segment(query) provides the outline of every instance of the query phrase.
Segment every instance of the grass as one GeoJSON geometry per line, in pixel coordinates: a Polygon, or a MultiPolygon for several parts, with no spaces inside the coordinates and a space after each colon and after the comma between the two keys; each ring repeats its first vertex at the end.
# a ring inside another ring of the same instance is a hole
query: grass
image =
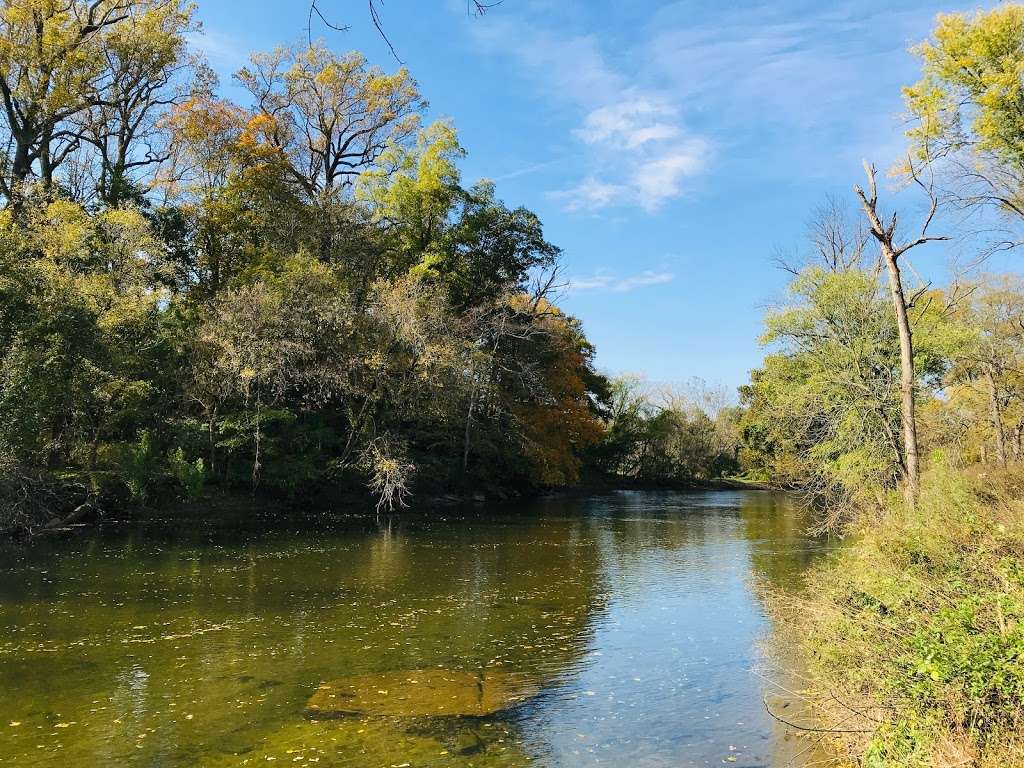
{"type": "Polygon", "coordinates": [[[850,762],[870,768],[1024,767],[1024,466],[1009,470],[961,472],[940,465],[925,476],[919,505],[913,511],[894,498],[883,512],[864,516],[856,523],[851,543],[810,575],[807,596],[785,614],[796,624],[805,645],[818,698],[833,728],[849,732],[835,735],[850,762]]]}

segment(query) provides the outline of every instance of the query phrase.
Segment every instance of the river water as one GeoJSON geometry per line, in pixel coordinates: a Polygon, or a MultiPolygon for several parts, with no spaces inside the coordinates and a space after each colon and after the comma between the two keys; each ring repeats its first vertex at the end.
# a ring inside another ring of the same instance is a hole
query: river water
{"type": "Polygon", "coordinates": [[[28,545],[0,544],[0,765],[80,767],[133,766],[156,768],[285,764],[332,766],[613,766],[617,768],[708,766],[801,766],[821,756],[766,712],[764,700],[796,713],[776,684],[792,689],[782,673],[764,659],[774,635],[760,599],[766,585],[791,590],[826,545],[805,535],[806,521],[785,496],[755,490],[690,493],[630,492],[408,514],[381,522],[339,514],[299,516],[241,508],[191,512],[38,539],[28,545]],[[430,673],[506,674],[530,682],[531,697],[506,710],[484,717],[431,717],[365,713],[315,721],[305,717],[307,702],[321,683],[339,678],[364,680],[382,696],[400,680],[430,673]]]}

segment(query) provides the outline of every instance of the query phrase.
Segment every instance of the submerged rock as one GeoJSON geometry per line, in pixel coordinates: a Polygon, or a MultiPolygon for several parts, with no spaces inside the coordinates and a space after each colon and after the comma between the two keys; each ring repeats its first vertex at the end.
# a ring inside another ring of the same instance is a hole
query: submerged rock
{"type": "Polygon", "coordinates": [[[438,716],[443,717],[466,716],[477,717],[495,714],[525,701],[539,693],[539,687],[515,675],[497,670],[490,670],[476,674],[442,669],[388,672],[349,677],[323,683],[309,700],[305,713],[309,719],[330,719],[353,715],[404,717],[438,716]]]}

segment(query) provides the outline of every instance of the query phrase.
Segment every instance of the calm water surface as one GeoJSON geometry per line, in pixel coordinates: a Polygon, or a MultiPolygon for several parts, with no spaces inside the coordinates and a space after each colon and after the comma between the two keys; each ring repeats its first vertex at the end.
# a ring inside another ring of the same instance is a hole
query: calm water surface
{"type": "Polygon", "coordinates": [[[825,547],[804,535],[805,521],[784,496],[746,490],[703,493],[629,493],[403,516],[388,523],[338,517],[285,521],[266,512],[242,511],[121,525],[39,540],[24,548],[0,543],[0,764],[24,766],[140,766],[160,768],[285,764],[332,766],[617,766],[802,766],[813,753],[764,712],[763,697],[777,698],[761,655],[773,632],[759,600],[759,582],[797,589],[803,571],[825,547]],[[540,695],[500,715],[484,718],[347,718],[314,722],[302,716],[306,703],[321,682],[341,677],[439,668],[454,671],[506,670],[536,683],[540,695]],[[238,514],[245,516],[246,533],[238,533],[238,514]]]}

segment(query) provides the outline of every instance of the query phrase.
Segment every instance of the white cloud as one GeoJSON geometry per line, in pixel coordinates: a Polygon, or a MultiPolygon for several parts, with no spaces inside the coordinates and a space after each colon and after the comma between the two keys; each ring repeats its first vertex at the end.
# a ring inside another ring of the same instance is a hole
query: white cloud
{"type": "Polygon", "coordinates": [[[711,156],[710,142],[702,137],[689,136],[681,124],[679,110],[661,94],[640,94],[632,89],[618,93],[618,101],[595,108],[586,115],[581,126],[573,133],[591,149],[590,161],[594,168],[590,175],[572,188],[554,193],[555,199],[564,199],[566,209],[572,211],[592,211],[611,206],[635,205],[650,213],[657,211],[666,202],[683,194],[683,179],[697,175],[705,169],[711,156]],[[605,181],[597,181],[599,172],[605,181]]]}
{"type": "Polygon", "coordinates": [[[639,165],[631,177],[631,186],[636,202],[649,212],[656,211],[664,202],[682,194],[681,183],[684,178],[695,176],[704,170],[710,153],[706,140],[694,138],[671,147],[639,165]]]}
{"type": "Polygon", "coordinates": [[[571,279],[569,289],[573,291],[604,291],[618,293],[628,293],[640,288],[664,284],[672,282],[676,276],[672,273],[647,270],[642,272],[622,278],[604,273],[599,273],[587,278],[577,278],[571,279]]]}
{"type": "Polygon", "coordinates": [[[582,127],[575,131],[576,135],[588,144],[606,143],[619,145],[627,149],[636,149],[652,141],[676,138],[681,132],[679,126],[662,120],[678,118],[678,110],[670,105],[656,103],[651,98],[637,97],[619,103],[603,106],[593,110],[585,117],[582,127]]]}
{"type": "Polygon", "coordinates": [[[567,211],[598,210],[623,201],[629,196],[629,189],[623,185],[602,182],[592,176],[588,176],[571,188],[549,193],[552,198],[563,201],[567,211]]]}
{"type": "Polygon", "coordinates": [[[601,181],[594,176],[589,176],[570,188],[549,193],[551,198],[562,201],[566,210],[575,212],[584,211],[594,212],[608,207],[631,205],[638,206],[649,213],[654,213],[666,202],[683,194],[683,180],[700,174],[705,168],[712,151],[704,139],[694,138],[658,147],[656,152],[635,153],[626,157],[634,169],[626,178],[618,182],[601,181]]]}
{"type": "Polygon", "coordinates": [[[669,283],[674,280],[674,274],[666,272],[656,272],[648,270],[625,279],[613,286],[612,290],[616,292],[629,292],[639,288],[669,283]]]}
{"type": "Polygon", "coordinates": [[[569,289],[575,291],[597,290],[606,289],[612,284],[613,278],[608,275],[596,275],[589,278],[575,278],[570,280],[569,285],[569,289]]]}
{"type": "MultiPolygon", "coordinates": [[[[853,6],[805,3],[789,0],[763,4],[704,3],[698,11],[688,0],[665,0],[641,14],[622,14],[636,26],[608,29],[608,9],[581,1],[557,3],[527,0],[527,11],[517,19],[505,4],[499,26],[496,15],[472,31],[489,50],[510,56],[543,94],[578,117],[572,133],[579,141],[583,170],[557,194],[574,211],[594,210],[614,206],[636,206],[652,211],[689,192],[698,177],[714,166],[731,178],[792,182],[796,177],[822,179],[859,177],[859,159],[867,155],[883,167],[905,151],[900,86],[918,78],[920,69],[906,50],[908,44],[926,37],[934,21],[935,3],[919,0],[896,3],[872,0],[853,6]],[[588,177],[619,189],[614,197],[569,194],[591,188],[588,177]],[[694,164],[697,141],[704,141],[701,163],[694,164]]],[[[976,7],[966,0],[947,0],[946,11],[976,7]]]]}

